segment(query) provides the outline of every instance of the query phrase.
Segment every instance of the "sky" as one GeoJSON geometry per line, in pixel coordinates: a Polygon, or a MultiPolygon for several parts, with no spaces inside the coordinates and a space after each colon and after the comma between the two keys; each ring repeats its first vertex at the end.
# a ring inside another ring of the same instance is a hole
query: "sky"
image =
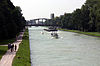
{"type": "Polygon", "coordinates": [[[54,16],[59,16],[64,14],[65,13],[72,13],[75,9],[80,8],[81,8],[81,7],[85,2],[87,0],[11,0],[15,6],[20,6],[22,10],[23,15],[25,18],[27,20],[39,18],[50,18],[50,14],[54,13],[56,15],[54,16]]]}

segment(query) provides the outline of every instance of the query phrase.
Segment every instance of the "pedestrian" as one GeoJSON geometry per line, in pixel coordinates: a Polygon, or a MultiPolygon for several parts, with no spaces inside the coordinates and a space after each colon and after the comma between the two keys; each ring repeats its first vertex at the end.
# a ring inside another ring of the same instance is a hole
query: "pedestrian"
{"type": "Polygon", "coordinates": [[[11,53],[12,51],[12,44],[11,46],[11,53]]]}
{"type": "Polygon", "coordinates": [[[11,47],[11,44],[9,42],[8,47],[8,51],[11,47]]]}
{"type": "Polygon", "coordinates": [[[15,52],[17,48],[17,45],[15,45],[15,52]]]}
{"type": "Polygon", "coordinates": [[[11,47],[11,52],[13,52],[14,46],[14,44],[12,44],[11,47]]]}

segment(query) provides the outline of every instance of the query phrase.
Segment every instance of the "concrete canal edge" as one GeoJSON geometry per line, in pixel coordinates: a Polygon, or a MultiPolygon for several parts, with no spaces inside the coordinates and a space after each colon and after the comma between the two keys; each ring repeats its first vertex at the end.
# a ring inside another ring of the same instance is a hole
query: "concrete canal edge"
{"type": "Polygon", "coordinates": [[[31,66],[31,60],[30,53],[30,49],[29,38],[29,34],[28,29],[26,29],[24,34],[23,39],[19,47],[19,48],[18,52],[17,52],[12,64],[12,66],[31,66]]]}

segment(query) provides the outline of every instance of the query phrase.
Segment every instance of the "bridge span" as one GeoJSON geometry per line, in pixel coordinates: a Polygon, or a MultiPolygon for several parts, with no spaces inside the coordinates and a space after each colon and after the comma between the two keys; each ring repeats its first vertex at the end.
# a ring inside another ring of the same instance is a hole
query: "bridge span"
{"type": "Polygon", "coordinates": [[[51,19],[43,18],[42,18],[37,18],[39,19],[34,19],[26,22],[26,26],[57,26],[56,24],[54,25],[52,20],[51,22],[51,19]]]}

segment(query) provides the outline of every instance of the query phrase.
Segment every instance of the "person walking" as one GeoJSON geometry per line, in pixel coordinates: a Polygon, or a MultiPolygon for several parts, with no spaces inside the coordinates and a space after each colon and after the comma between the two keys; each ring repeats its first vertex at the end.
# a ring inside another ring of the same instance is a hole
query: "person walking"
{"type": "Polygon", "coordinates": [[[8,51],[11,47],[11,44],[9,42],[8,47],[8,51]]]}
{"type": "Polygon", "coordinates": [[[11,47],[11,52],[13,52],[14,46],[14,44],[12,44],[11,47]]]}
{"type": "Polygon", "coordinates": [[[15,43],[15,52],[17,49],[17,45],[15,43]]]}

